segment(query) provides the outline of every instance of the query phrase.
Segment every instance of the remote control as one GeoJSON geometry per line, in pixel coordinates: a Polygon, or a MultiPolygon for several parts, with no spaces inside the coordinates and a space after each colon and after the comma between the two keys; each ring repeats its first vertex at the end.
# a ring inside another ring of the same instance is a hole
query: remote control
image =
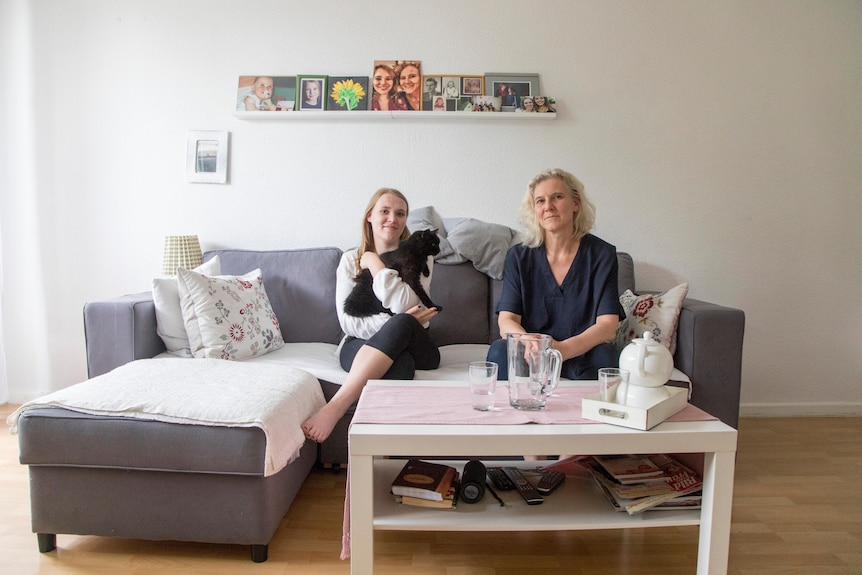
{"type": "Polygon", "coordinates": [[[555,470],[544,470],[536,488],[538,492],[544,495],[550,494],[552,492],[560,485],[565,478],[564,474],[555,470]]]}
{"type": "Polygon", "coordinates": [[[504,491],[510,490],[515,488],[515,486],[506,474],[498,467],[491,467],[487,469],[487,475],[497,489],[504,491]]]}
{"type": "Polygon", "coordinates": [[[502,470],[514,484],[517,490],[524,499],[530,505],[535,505],[543,503],[544,499],[541,495],[525,477],[518,468],[510,467],[503,467],[502,470]]]}

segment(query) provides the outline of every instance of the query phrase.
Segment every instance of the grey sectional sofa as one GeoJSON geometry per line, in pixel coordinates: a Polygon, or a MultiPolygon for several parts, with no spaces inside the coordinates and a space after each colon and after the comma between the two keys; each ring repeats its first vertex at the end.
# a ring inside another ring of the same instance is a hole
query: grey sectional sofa
{"type": "MultiPolygon", "coordinates": [[[[306,442],[300,457],[274,476],[263,477],[260,462],[266,441],[258,428],[219,428],[85,415],[61,409],[25,410],[19,421],[20,462],[30,467],[32,526],[43,552],[56,546],[56,534],[85,534],[159,540],[181,540],[251,545],[253,561],[266,560],[268,542],[314,463],[336,466],[347,462],[347,430],[352,412],[345,415],[328,440],[319,446],[306,442]]],[[[205,254],[205,259],[219,254],[223,274],[239,274],[261,267],[266,289],[287,344],[319,380],[326,399],[334,394],[340,382],[334,351],[341,334],[334,307],[336,268],[342,252],[335,248],[270,251],[218,250],[205,254]],[[305,357],[315,344],[330,346],[332,358],[324,353],[318,363],[305,357]]],[[[743,311],[691,299],[685,301],[680,317],[675,366],[693,381],[692,402],[735,428],[738,423],[744,317],[743,311]]],[[[494,309],[502,285],[467,263],[435,266],[432,289],[434,299],[445,311],[432,321],[431,333],[443,350],[462,349],[464,343],[475,359],[483,359],[483,347],[499,336],[494,309]]],[[[156,332],[156,317],[150,292],[85,304],[84,319],[89,377],[100,375],[133,360],[154,357],[165,350],[156,332]]],[[[619,253],[619,291],[636,290],[633,260],[627,253],[619,253]]],[[[463,375],[463,357],[455,353],[452,364],[463,375]]]]}

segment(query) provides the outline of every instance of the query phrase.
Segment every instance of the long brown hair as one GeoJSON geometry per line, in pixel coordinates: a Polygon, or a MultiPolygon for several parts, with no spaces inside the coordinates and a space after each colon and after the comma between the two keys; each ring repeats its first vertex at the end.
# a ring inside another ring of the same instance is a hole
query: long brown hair
{"type": "MultiPolygon", "coordinates": [[[[362,255],[366,252],[370,251],[376,253],[372,225],[368,220],[374,207],[378,201],[383,195],[390,194],[402,200],[407,207],[407,212],[409,215],[409,203],[406,197],[398,190],[391,188],[379,188],[371,198],[363,214],[361,243],[358,248],[358,257],[356,262],[357,268],[357,274],[360,270],[359,263],[362,255]]],[[[409,229],[405,226],[399,239],[403,242],[410,234],[409,229]]]]}

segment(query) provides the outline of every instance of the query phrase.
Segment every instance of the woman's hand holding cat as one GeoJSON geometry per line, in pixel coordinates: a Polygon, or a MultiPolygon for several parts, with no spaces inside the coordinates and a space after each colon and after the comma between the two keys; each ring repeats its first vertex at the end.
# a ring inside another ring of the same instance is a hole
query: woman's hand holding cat
{"type": "Polygon", "coordinates": [[[437,315],[438,311],[437,308],[427,308],[422,305],[417,305],[405,312],[415,317],[423,326],[432,318],[437,315]]]}
{"type": "Polygon", "coordinates": [[[370,251],[365,251],[360,258],[360,267],[364,269],[368,269],[374,277],[380,270],[385,269],[385,265],[377,253],[370,251]]]}

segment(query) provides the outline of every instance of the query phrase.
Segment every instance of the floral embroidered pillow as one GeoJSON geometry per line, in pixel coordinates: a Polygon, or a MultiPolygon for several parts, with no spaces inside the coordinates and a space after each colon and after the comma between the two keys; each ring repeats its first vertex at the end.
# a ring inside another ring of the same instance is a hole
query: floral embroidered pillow
{"type": "Polygon", "coordinates": [[[177,277],[183,317],[192,353],[195,358],[218,358],[232,360],[240,360],[262,355],[282,347],[284,343],[277,318],[274,313],[264,288],[261,270],[257,269],[241,276],[208,276],[179,267],[177,277]]]}
{"type": "Polygon", "coordinates": [[[626,318],[620,322],[617,332],[615,343],[618,350],[622,350],[632,339],[643,336],[644,331],[652,331],[653,339],[661,343],[670,350],[671,354],[675,353],[676,347],[676,339],[679,316],[683,302],[688,292],[688,283],[683,283],[661,294],[645,294],[637,297],[631,290],[626,290],[620,297],[620,302],[626,313],[626,318]]]}

